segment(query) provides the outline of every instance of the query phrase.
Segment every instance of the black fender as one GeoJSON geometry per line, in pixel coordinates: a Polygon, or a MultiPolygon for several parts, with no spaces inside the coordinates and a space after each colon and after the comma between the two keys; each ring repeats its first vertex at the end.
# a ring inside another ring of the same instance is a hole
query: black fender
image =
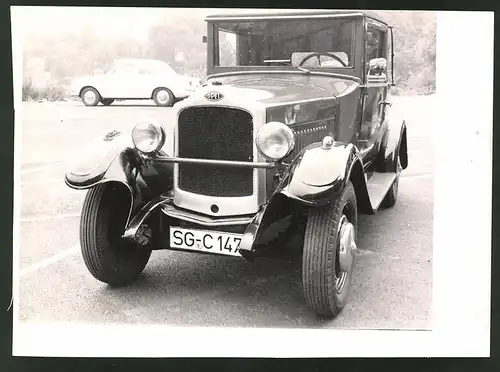
{"type": "Polygon", "coordinates": [[[289,215],[289,214],[300,213],[299,207],[300,203],[294,199],[290,204],[290,199],[278,192],[275,192],[269,199],[267,203],[261,206],[261,207],[246,228],[239,246],[239,249],[242,256],[248,260],[253,261],[258,253],[255,248],[261,243],[261,234],[273,223],[289,215]]]}
{"type": "MultiPolygon", "coordinates": [[[[151,200],[162,191],[167,191],[172,184],[173,176],[173,164],[148,164],[138,154],[134,148],[130,137],[116,130],[108,132],[102,137],[90,143],[76,158],[70,165],[65,174],[65,182],[68,187],[78,190],[89,189],[97,185],[109,182],[116,182],[122,184],[128,189],[131,199],[129,214],[127,220],[128,226],[134,211],[151,200]],[[154,179],[159,174],[168,177],[163,179],[163,190],[159,190],[157,186],[146,182],[150,179],[154,179]]],[[[162,151],[160,155],[165,155],[162,151]]]]}
{"type": "Polygon", "coordinates": [[[321,143],[315,143],[306,147],[297,155],[282,182],[278,187],[278,192],[307,206],[321,206],[332,202],[339,196],[350,180],[354,185],[361,210],[365,213],[372,214],[374,210],[371,206],[365,179],[362,160],[358,148],[352,144],[347,144],[335,142],[331,148],[322,148],[321,143]]]}
{"type": "Polygon", "coordinates": [[[323,149],[320,143],[315,143],[308,146],[299,153],[284,173],[280,182],[266,204],[264,204],[247,227],[240,243],[239,249],[243,257],[252,261],[257,253],[255,249],[261,234],[271,223],[291,213],[299,213],[308,207],[316,207],[333,202],[341,193],[346,186],[349,180],[353,183],[358,201],[358,208],[362,213],[369,214],[375,213],[369,198],[362,162],[358,149],[353,145],[336,142],[330,149],[323,149]]]}
{"type": "Polygon", "coordinates": [[[407,126],[405,120],[394,118],[396,119],[387,119],[388,121],[387,129],[382,140],[380,151],[381,158],[380,159],[380,164],[377,170],[381,172],[397,172],[397,161],[399,157],[402,169],[406,169],[408,166],[407,132],[407,126]]]}

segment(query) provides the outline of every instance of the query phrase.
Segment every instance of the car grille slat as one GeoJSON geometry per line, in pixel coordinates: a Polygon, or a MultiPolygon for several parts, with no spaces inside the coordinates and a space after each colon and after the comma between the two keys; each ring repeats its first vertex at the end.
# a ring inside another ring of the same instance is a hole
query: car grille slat
{"type": "Polygon", "coordinates": [[[324,136],[328,134],[328,128],[326,124],[321,123],[321,125],[313,125],[309,124],[293,126],[292,127],[295,133],[296,138],[296,142],[295,147],[291,154],[287,156],[287,160],[290,161],[294,159],[298,154],[302,150],[307,146],[315,142],[321,142],[324,136]]]}
{"type": "MultiPolygon", "coordinates": [[[[245,111],[233,108],[219,107],[194,107],[181,110],[178,121],[178,157],[216,160],[247,161],[253,161],[253,120],[251,115],[245,111]]],[[[179,188],[188,192],[210,196],[223,197],[234,197],[249,196],[253,194],[253,175],[255,171],[251,168],[225,167],[202,164],[179,164],[178,183],[179,188]]]]}

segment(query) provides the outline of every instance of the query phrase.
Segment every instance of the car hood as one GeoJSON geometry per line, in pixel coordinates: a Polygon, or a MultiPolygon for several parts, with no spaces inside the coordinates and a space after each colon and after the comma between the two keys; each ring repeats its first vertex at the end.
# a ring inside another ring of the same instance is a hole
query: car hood
{"type": "Polygon", "coordinates": [[[298,102],[326,98],[336,98],[345,95],[354,90],[360,85],[358,83],[348,78],[327,76],[320,76],[290,73],[276,74],[269,75],[269,73],[257,74],[241,74],[229,76],[214,76],[209,79],[207,85],[199,88],[193,98],[199,97],[211,92],[217,92],[229,97],[244,97],[245,100],[250,100],[257,101],[267,106],[279,105],[294,102],[298,102]]]}

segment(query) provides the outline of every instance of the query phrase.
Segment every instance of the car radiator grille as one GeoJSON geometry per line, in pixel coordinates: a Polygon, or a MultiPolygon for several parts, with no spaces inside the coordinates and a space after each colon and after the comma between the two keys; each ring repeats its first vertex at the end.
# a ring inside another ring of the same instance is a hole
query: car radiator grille
{"type": "MultiPolygon", "coordinates": [[[[185,109],[180,113],[178,121],[178,157],[216,160],[253,161],[253,120],[251,115],[245,111],[231,108],[219,107],[195,107],[185,109]]],[[[188,192],[210,196],[223,197],[233,197],[250,196],[253,192],[253,169],[224,166],[216,166],[204,164],[179,164],[178,183],[179,188],[188,192]]]]}

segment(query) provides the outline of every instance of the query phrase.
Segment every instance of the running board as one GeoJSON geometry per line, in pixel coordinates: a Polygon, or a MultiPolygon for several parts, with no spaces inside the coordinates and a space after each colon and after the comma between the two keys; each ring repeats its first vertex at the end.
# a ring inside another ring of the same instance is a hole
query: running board
{"type": "Polygon", "coordinates": [[[367,180],[367,188],[372,208],[376,211],[379,207],[383,200],[396,178],[396,173],[384,173],[374,172],[372,176],[367,180]]]}

